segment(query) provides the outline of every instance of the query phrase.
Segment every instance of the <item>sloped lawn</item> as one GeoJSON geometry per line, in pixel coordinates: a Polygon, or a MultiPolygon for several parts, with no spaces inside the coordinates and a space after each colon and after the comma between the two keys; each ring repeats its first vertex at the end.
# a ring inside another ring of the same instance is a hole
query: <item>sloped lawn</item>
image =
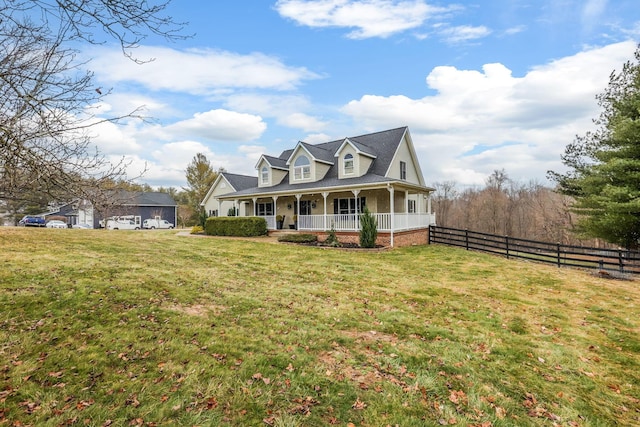
{"type": "Polygon", "coordinates": [[[425,246],[370,253],[337,251],[263,241],[177,236],[174,231],[146,232],[0,228],[0,426],[161,426],[165,425],[304,426],[334,425],[375,426],[597,426],[640,425],[640,294],[637,281],[609,281],[584,272],[504,259],[442,246],[425,246]]]}

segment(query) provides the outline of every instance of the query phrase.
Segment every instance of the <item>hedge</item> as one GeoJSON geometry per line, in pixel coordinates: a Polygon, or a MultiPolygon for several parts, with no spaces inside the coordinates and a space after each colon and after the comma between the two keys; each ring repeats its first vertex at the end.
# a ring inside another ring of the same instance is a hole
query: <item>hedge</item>
{"type": "Polygon", "coordinates": [[[255,217],[211,217],[206,219],[205,230],[205,234],[217,236],[234,236],[243,237],[262,236],[267,234],[267,224],[265,218],[255,217]]]}

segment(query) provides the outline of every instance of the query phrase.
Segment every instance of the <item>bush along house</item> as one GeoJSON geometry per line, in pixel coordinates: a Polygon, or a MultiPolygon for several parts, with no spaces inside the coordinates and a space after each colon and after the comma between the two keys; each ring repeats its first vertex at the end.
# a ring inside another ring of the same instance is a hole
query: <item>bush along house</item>
{"type": "Polygon", "coordinates": [[[277,157],[262,155],[256,165],[258,176],[254,177],[221,172],[201,204],[209,216],[263,216],[271,233],[281,227],[305,233],[315,233],[321,241],[333,230],[341,242],[358,242],[361,214],[366,206],[376,219],[378,232],[377,244],[385,246],[402,246],[428,243],[428,226],[435,223],[435,216],[431,211],[430,195],[435,189],[426,186],[408,127],[394,129],[317,144],[299,142],[291,149],[285,150],[277,157]]]}

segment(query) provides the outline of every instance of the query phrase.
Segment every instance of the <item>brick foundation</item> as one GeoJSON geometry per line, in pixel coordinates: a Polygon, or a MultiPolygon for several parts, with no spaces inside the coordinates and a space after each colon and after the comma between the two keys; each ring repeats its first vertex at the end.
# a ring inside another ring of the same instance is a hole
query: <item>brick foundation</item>
{"type": "MultiPolygon", "coordinates": [[[[428,244],[428,228],[415,230],[396,232],[394,234],[394,247],[398,247],[418,245],[424,245],[428,244]]],[[[339,232],[335,232],[339,242],[346,243],[352,243],[359,244],[359,232],[339,232]]],[[[391,234],[388,232],[378,232],[376,244],[382,246],[387,247],[391,246],[391,234]]],[[[326,232],[309,232],[301,231],[301,233],[315,234],[320,242],[324,242],[329,234],[326,232]]]]}

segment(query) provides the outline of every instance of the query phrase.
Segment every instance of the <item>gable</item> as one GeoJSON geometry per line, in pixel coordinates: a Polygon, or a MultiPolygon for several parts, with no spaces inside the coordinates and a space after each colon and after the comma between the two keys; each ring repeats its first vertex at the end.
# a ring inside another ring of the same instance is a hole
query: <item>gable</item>
{"type": "Polygon", "coordinates": [[[412,141],[408,132],[406,131],[397,147],[393,157],[385,174],[386,177],[394,179],[401,179],[401,163],[404,163],[406,171],[406,178],[404,178],[407,182],[423,186],[425,185],[422,173],[412,141]]]}

